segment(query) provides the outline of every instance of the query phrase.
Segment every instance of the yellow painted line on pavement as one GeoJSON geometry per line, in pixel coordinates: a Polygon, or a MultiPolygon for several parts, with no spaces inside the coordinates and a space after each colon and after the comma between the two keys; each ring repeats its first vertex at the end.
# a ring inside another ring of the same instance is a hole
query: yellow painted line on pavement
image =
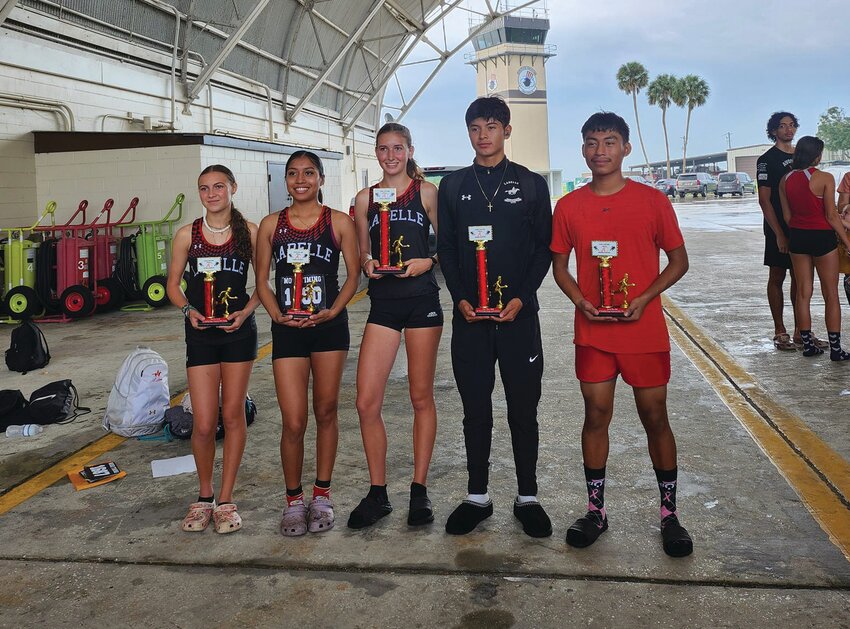
{"type": "Polygon", "coordinates": [[[664,307],[672,323],[670,327],[671,337],[716,391],[718,395],[792,487],[821,527],[849,561],[850,559],[850,463],[823,441],[797,416],[774,401],[743,368],[681,310],[665,297],[664,307]]]}
{"type": "MultiPolygon", "coordinates": [[[[68,472],[77,469],[117,447],[128,439],[113,433],[109,433],[39,473],[0,496],[0,515],[4,514],[42,491],[56,482],[67,476],[68,472]]],[[[272,350],[272,343],[268,343],[259,348],[257,360],[261,360],[269,356],[272,350]]],[[[354,304],[365,296],[367,291],[364,289],[355,295],[349,303],[354,304]]],[[[182,399],[185,390],[172,397],[170,401],[172,407],[182,399]]]]}

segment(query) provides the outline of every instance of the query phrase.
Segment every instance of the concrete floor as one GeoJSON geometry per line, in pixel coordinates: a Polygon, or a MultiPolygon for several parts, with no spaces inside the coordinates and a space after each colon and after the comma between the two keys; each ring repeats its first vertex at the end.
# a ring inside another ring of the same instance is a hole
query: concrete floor
{"type": "MultiPolygon", "coordinates": [[[[343,522],[367,489],[368,479],[354,404],[354,371],[369,298],[350,307],[353,346],[346,365],[340,405],[340,443],[334,486],[339,526],[326,534],[284,539],[277,531],[284,493],[278,450],[280,427],[269,358],[257,361],[250,387],[260,412],[250,431],[236,496],[246,527],[236,535],[182,534],[177,526],[198,489],[194,473],[152,480],[149,461],[190,453],[189,442],[125,442],[98,459],[112,458],[129,473],[125,480],[75,493],[65,477],[0,516],[0,626],[59,626],[71,619],[83,626],[290,626],[313,623],[336,627],[593,627],[794,626],[850,627],[850,564],[777,468],[681,348],[674,346],[669,408],[680,456],[679,508],[697,548],[693,556],[676,561],[662,554],[658,524],[658,494],[629,387],[619,386],[606,493],[611,528],[591,549],[575,550],[564,544],[565,531],[586,505],[579,444],[583,405],[573,371],[572,310],[549,276],[540,292],[546,365],[540,409],[541,440],[539,474],[542,501],[552,517],[556,534],[541,541],[524,536],[509,507],[516,490],[503,397],[497,384],[491,488],[496,513],[473,534],[458,538],[443,533],[444,520],[466,491],[460,403],[451,373],[448,324],[439,353],[436,389],[440,427],[428,485],[436,511],[436,524],[414,531],[405,526],[407,490],[412,472],[411,421],[403,350],[390,379],[384,413],[389,432],[389,492],[396,511],[370,530],[347,531],[343,522]]],[[[850,438],[846,429],[850,366],[774,351],[764,286],[760,211],[752,198],[676,202],[691,258],[691,271],[668,295],[695,324],[706,330],[776,403],[800,417],[846,461],[850,458],[850,438]]],[[[100,422],[114,374],[126,354],[137,344],[151,345],[169,362],[172,395],[186,388],[180,314],[170,309],[151,313],[110,313],[70,324],[44,324],[53,359],[47,369],[24,376],[3,371],[2,388],[32,390],[51,380],[71,377],[93,413],[65,426],[50,426],[38,439],[0,439],[0,506],[23,487],[22,482],[103,435],[100,422]]],[[[311,425],[304,480],[313,475],[311,425]]],[[[260,315],[261,345],[269,341],[268,317],[260,315]]],[[[850,527],[846,494],[838,520],[850,527]]],[[[0,346],[8,346],[9,325],[0,331],[0,346]]],[[[813,319],[822,321],[822,301],[816,300],[813,319]]]]}

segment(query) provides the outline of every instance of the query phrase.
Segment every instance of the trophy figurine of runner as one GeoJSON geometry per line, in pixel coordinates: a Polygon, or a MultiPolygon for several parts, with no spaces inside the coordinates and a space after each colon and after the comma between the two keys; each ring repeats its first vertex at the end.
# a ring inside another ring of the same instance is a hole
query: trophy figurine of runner
{"type": "MultiPolygon", "coordinates": [[[[478,306],[474,310],[475,316],[499,316],[502,307],[490,307],[489,285],[487,275],[487,260],[485,243],[493,239],[492,225],[484,226],[469,226],[468,230],[469,240],[476,243],[476,252],[478,295],[478,306]]],[[[501,289],[508,287],[501,284],[501,277],[498,282],[498,293],[501,299],[501,289]]]]}
{"type": "Polygon", "coordinates": [[[601,303],[597,308],[599,317],[624,317],[628,304],[628,288],[635,285],[628,282],[628,273],[620,281],[617,289],[614,288],[614,282],[612,278],[612,271],[611,260],[618,256],[618,243],[614,241],[591,241],[592,255],[600,259],[599,272],[600,281],[601,303]],[[622,306],[615,306],[613,302],[613,294],[621,291],[625,297],[622,306]]]}
{"type": "Polygon", "coordinates": [[[302,307],[303,273],[303,266],[309,263],[310,254],[308,249],[304,248],[293,248],[287,250],[287,262],[293,265],[292,298],[291,307],[286,310],[285,314],[293,317],[293,319],[302,319],[307,318],[313,313],[312,304],[312,289],[310,292],[307,309],[302,307]]]}
{"type": "Polygon", "coordinates": [[[374,269],[374,273],[380,275],[398,275],[404,273],[404,264],[402,259],[401,252],[403,237],[398,238],[393,245],[394,252],[398,254],[399,260],[397,265],[390,265],[390,223],[389,216],[390,204],[396,201],[396,188],[374,188],[372,192],[373,201],[379,204],[379,235],[380,249],[378,266],[374,269]]]}
{"type": "Polygon", "coordinates": [[[204,273],[204,319],[197,324],[202,327],[218,327],[230,325],[230,321],[226,317],[216,316],[216,299],[214,295],[215,285],[215,273],[221,270],[221,257],[197,258],[197,268],[199,273],[204,273]]]}

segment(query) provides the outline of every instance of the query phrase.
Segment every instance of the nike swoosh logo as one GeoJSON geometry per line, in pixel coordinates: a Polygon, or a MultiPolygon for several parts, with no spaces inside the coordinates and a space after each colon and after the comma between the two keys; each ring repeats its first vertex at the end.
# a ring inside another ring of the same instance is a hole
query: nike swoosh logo
{"type": "Polygon", "coordinates": [[[531,358],[529,358],[529,363],[533,363],[539,356],[539,354],[531,358]]]}

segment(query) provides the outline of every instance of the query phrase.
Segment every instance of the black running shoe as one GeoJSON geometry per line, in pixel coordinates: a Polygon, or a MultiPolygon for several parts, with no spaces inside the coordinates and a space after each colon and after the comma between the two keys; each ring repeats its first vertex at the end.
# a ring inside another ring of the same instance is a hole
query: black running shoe
{"type": "Polygon", "coordinates": [[[493,506],[491,501],[484,505],[468,501],[463,501],[452,513],[447,520],[445,528],[447,533],[454,535],[462,535],[467,534],[474,530],[477,525],[489,517],[493,514],[493,506]]]}
{"type": "Polygon", "coordinates": [[[542,507],[538,502],[518,503],[514,501],[513,510],[514,515],[522,524],[524,532],[531,537],[536,538],[541,538],[551,536],[553,531],[550,519],[542,507]]]}
{"type": "Polygon", "coordinates": [[[663,544],[663,550],[668,556],[675,557],[684,557],[690,555],[693,551],[693,543],[691,538],[686,529],[680,525],[675,515],[670,515],[661,523],[661,529],[663,544]]]}
{"type": "Polygon", "coordinates": [[[577,519],[575,523],[568,529],[566,540],[569,546],[580,548],[584,548],[590,546],[597,540],[600,535],[608,529],[608,525],[607,516],[603,518],[596,512],[588,511],[586,515],[577,519]]]}
{"type": "Polygon", "coordinates": [[[432,523],[434,518],[431,500],[426,496],[410,497],[408,518],[407,522],[409,526],[419,526],[432,523]]]}
{"type": "Polygon", "coordinates": [[[355,529],[360,529],[365,528],[374,524],[379,520],[393,511],[392,507],[389,501],[379,501],[372,497],[368,496],[362,499],[358,505],[350,514],[347,524],[348,528],[355,529]]]}

